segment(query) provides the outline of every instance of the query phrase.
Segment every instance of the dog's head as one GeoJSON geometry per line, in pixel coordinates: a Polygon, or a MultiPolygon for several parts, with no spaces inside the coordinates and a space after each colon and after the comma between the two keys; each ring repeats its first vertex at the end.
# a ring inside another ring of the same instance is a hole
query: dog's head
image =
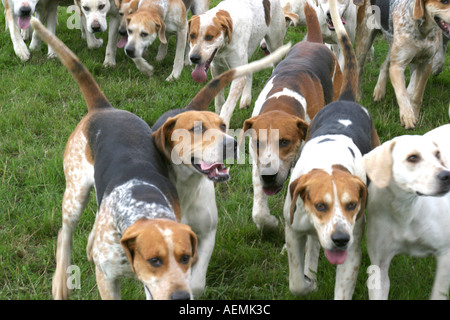
{"type": "Polygon", "coordinates": [[[115,0],[116,7],[118,8],[120,19],[119,29],[119,33],[121,36],[121,38],[118,43],[118,47],[120,48],[124,47],[127,43],[128,38],[127,27],[127,17],[138,9],[139,0],[115,0]]]}
{"type": "Polygon", "coordinates": [[[314,169],[291,182],[290,187],[290,193],[292,200],[290,211],[290,223],[294,223],[295,212],[298,206],[302,206],[308,215],[311,222],[315,228],[320,242],[330,263],[335,264],[341,264],[345,262],[348,247],[353,243],[353,230],[356,222],[363,214],[365,209],[367,196],[367,190],[366,186],[362,180],[356,176],[351,174],[347,169],[340,165],[333,165],[331,173],[321,169],[314,169]]]}
{"type": "Polygon", "coordinates": [[[169,119],[157,130],[153,134],[154,140],[158,148],[166,157],[171,163],[183,166],[193,173],[202,175],[215,182],[220,182],[230,179],[229,170],[225,165],[225,160],[230,158],[237,159],[237,141],[226,133],[226,126],[224,122],[217,114],[207,111],[187,111],[169,119]]]}
{"type": "Polygon", "coordinates": [[[133,271],[144,285],[147,299],[152,299],[187,300],[192,298],[192,293],[189,286],[190,270],[196,258],[197,238],[195,234],[189,226],[171,220],[155,219],[141,219],[126,229],[121,239],[121,243],[133,271]]]}
{"type": "Polygon", "coordinates": [[[397,137],[384,143],[364,156],[364,166],[369,177],[374,184],[380,188],[385,188],[392,184],[406,192],[418,195],[433,196],[440,196],[450,191],[450,171],[443,165],[438,147],[431,138],[425,136],[411,135],[407,135],[397,137]]]}
{"type": "Polygon", "coordinates": [[[284,183],[288,177],[291,168],[298,156],[302,141],[305,138],[308,125],[304,120],[295,116],[279,111],[270,111],[246,120],[243,127],[243,132],[251,136],[251,147],[255,158],[254,161],[257,165],[258,173],[262,183],[263,191],[268,195],[273,195],[279,192],[282,188],[284,183]]]}
{"type": "MultiPolygon", "coordinates": [[[[38,0],[12,0],[13,7],[13,11],[15,16],[18,17],[17,23],[20,28],[25,30],[29,27],[31,19],[31,17],[34,13],[38,0]]],[[[4,0],[7,1],[9,0],[4,0]]]]}
{"type": "Polygon", "coordinates": [[[206,81],[206,74],[213,59],[218,50],[232,41],[233,27],[233,22],[229,13],[223,10],[219,10],[215,15],[211,17],[210,14],[206,13],[202,15],[195,15],[188,21],[189,31],[189,36],[188,40],[191,48],[189,53],[190,61],[197,66],[191,75],[195,81],[202,82],[206,81]]]}
{"type": "Polygon", "coordinates": [[[434,20],[441,29],[446,37],[450,38],[450,2],[446,0],[415,0],[414,4],[413,15],[413,19],[429,19],[434,20]]]}
{"type": "Polygon", "coordinates": [[[149,46],[159,37],[160,43],[168,43],[165,34],[165,23],[158,14],[153,13],[146,11],[139,10],[126,17],[127,25],[128,41],[125,50],[126,54],[131,58],[141,57],[145,49],[149,46]]]}
{"type": "MultiPolygon", "coordinates": [[[[329,0],[318,0],[318,7],[317,5],[318,11],[318,16],[324,17],[326,21],[329,30],[334,31],[335,29],[331,16],[329,5],[329,0]]],[[[343,16],[347,9],[349,5],[353,5],[352,1],[350,0],[336,0],[339,15],[341,18],[342,23],[345,25],[346,21],[343,16]]]]}
{"type": "Polygon", "coordinates": [[[89,33],[103,32],[107,30],[107,13],[109,12],[111,5],[109,0],[75,0],[75,4],[79,7],[86,19],[87,28],[89,33]]]}

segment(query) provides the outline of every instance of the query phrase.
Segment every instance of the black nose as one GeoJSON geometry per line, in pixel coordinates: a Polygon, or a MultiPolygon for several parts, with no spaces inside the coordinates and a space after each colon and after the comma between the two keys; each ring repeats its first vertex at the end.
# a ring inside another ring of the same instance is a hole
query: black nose
{"type": "Polygon", "coordinates": [[[201,56],[198,54],[194,54],[190,56],[190,59],[192,63],[196,64],[200,63],[201,59],[201,56]]]}
{"type": "Polygon", "coordinates": [[[261,175],[261,177],[264,182],[264,183],[269,184],[274,183],[276,181],[277,175],[278,174],[273,174],[275,175],[261,175]]]}
{"type": "Polygon", "coordinates": [[[95,32],[100,32],[101,30],[101,26],[99,22],[98,21],[94,21],[91,25],[91,27],[94,33],[95,32]]]}
{"type": "Polygon", "coordinates": [[[20,16],[26,16],[30,15],[31,11],[31,7],[27,6],[22,6],[19,11],[20,16]]]}
{"type": "Polygon", "coordinates": [[[450,182],[450,171],[443,171],[438,174],[438,179],[442,181],[442,182],[446,182],[446,183],[450,182]]]}
{"type": "Polygon", "coordinates": [[[134,58],[135,54],[135,48],[132,46],[127,46],[125,49],[125,51],[128,57],[129,56],[130,58],[134,58]]]}
{"type": "Polygon", "coordinates": [[[328,19],[332,19],[330,11],[328,10],[326,14],[328,18],[328,19]]]}
{"type": "Polygon", "coordinates": [[[337,230],[332,234],[331,239],[336,246],[336,247],[340,248],[344,248],[348,243],[350,239],[350,237],[348,233],[337,230]]]}
{"type": "Polygon", "coordinates": [[[190,300],[190,294],[188,292],[183,290],[178,290],[180,291],[176,291],[171,294],[171,300],[190,300]]]}

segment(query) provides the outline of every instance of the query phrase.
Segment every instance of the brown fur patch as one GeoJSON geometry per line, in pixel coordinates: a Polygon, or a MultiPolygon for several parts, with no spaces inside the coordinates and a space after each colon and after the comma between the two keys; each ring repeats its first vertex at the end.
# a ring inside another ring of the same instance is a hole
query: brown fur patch
{"type": "Polygon", "coordinates": [[[263,0],[263,4],[265,17],[265,21],[267,26],[271,25],[270,24],[271,19],[270,12],[271,8],[271,4],[269,0],[263,0]]]}

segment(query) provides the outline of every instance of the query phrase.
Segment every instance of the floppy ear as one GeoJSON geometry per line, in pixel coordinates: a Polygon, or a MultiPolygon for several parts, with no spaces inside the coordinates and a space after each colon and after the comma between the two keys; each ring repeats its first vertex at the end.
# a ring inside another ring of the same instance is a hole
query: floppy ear
{"type": "Polygon", "coordinates": [[[413,11],[413,18],[417,20],[423,18],[425,14],[425,3],[424,5],[425,0],[415,0],[413,11]]]}
{"type": "Polygon", "coordinates": [[[290,217],[290,224],[294,223],[293,222],[296,206],[298,196],[299,196],[303,199],[304,199],[307,187],[306,183],[305,183],[307,179],[306,179],[305,175],[303,175],[291,182],[289,186],[289,191],[291,196],[290,217]]]}
{"type": "Polygon", "coordinates": [[[198,259],[197,248],[197,242],[198,242],[196,234],[193,232],[189,225],[184,225],[184,228],[189,232],[190,236],[192,251],[192,256],[193,258],[192,265],[196,263],[198,259]]]}
{"type": "Polygon", "coordinates": [[[241,147],[245,139],[247,131],[252,128],[253,124],[258,116],[255,116],[255,117],[245,120],[244,122],[242,131],[240,133],[238,140],[238,148],[241,149],[241,147]]]}
{"type": "Polygon", "coordinates": [[[359,196],[360,194],[361,203],[360,210],[356,219],[357,220],[364,214],[366,206],[367,200],[367,193],[368,195],[367,187],[363,181],[358,177],[357,176],[353,176],[354,181],[359,185],[359,196]]]}
{"type": "Polygon", "coordinates": [[[295,25],[293,26],[297,26],[299,17],[298,15],[294,13],[284,12],[284,14],[286,22],[290,21],[295,25]]]}
{"type": "Polygon", "coordinates": [[[158,31],[158,35],[161,43],[166,44],[167,44],[167,40],[165,34],[165,24],[163,20],[159,18],[158,20],[160,21],[156,22],[155,21],[158,31]]]}
{"type": "MultiPolygon", "coordinates": [[[[121,9],[120,8],[122,1],[123,0],[115,0],[114,2],[117,9],[121,9]]],[[[78,0],[74,0],[76,1],[78,0]]]]}
{"type": "Polygon", "coordinates": [[[362,6],[364,4],[364,0],[353,0],[354,5],[358,6],[362,6]]]}
{"type": "Polygon", "coordinates": [[[171,155],[170,157],[172,147],[171,146],[171,137],[173,130],[175,124],[177,120],[176,118],[168,118],[164,124],[157,130],[152,134],[153,139],[156,146],[163,155],[171,162],[171,155]]]}
{"type": "Polygon", "coordinates": [[[228,12],[227,12],[223,10],[219,10],[216,15],[221,25],[224,29],[228,37],[228,43],[230,43],[232,39],[233,27],[233,23],[231,17],[228,12]]]}
{"type": "Polygon", "coordinates": [[[374,183],[377,187],[382,188],[386,187],[389,183],[391,178],[392,172],[392,151],[395,144],[395,140],[390,140],[377,147],[370,152],[364,155],[363,160],[363,165],[372,183],[374,183]]]}
{"type": "Polygon", "coordinates": [[[134,224],[127,228],[123,234],[120,242],[124,250],[128,260],[131,266],[132,271],[135,272],[134,267],[134,261],[136,246],[136,239],[138,235],[138,233],[139,223],[134,223],[134,224]]]}
{"type": "Polygon", "coordinates": [[[297,126],[300,132],[301,136],[303,140],[306,140],[307,133],[309,125],[307,122],[302,119],[297,117],[296,119],[297,123],[297,126]]]}

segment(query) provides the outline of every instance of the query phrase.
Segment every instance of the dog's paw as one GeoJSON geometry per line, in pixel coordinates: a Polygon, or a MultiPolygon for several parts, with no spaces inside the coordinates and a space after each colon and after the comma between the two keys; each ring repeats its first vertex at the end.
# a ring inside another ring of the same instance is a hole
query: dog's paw
{"type": "Polygon", "coordinates": [[[112,68],[116,66],[116,61],[113,59],[105,59],[104,63],[103,64],[104,68],[112,68]]]}
{"type": "Polygon", "coordinates": [[[98,39],[94,38],[94,39],[91,40],[93,41],[89,41],[88,44],[88,48],[92,50],[98,49],[98,48],[102,47],[103,43],[103,39],[98,39]]]}
{"type": "Polygon", "coordinates": [[[243,109],[248,108],[250,106],[251,102],[251,95],[250,97],[246,96],[247,97],[242,96],[240,102],[240,108],[243,109]]]}
{"type": "Polygon", "coordinates": [[[417,119],[414,114],[413,112],[408,112],[406,113],[400,113],[400,115],[401,125],[405,127],[405,129],[414,129],[417,121],[417,119]]]}
{"type": "Polygon", "coordinates": [[[15,50],[16,55],[23,61],[28,61],[30,57],[30,53],[26,47],[25,45],[22,47],[18,48],[14,48],[15,50]]]}
{"type": "Polygon", "coordinates": [[[57,54],[55,52],[51,51],[49,51],[47,55],[48,60],[49,59],[52,59],[57,58],[57,54]]]}
{"type": "Polygon", "coordinates": [[[253,219],[258,229],[264,231],[271,231],[275,230],[278,226],[278,222],[277,218],[269,214],[265,214],[263,215],[259,215],[253,216],[253,219]]]}
{"type": "Polygon", "coordinates": [[[385,88],[380,88],[380,86],[376,86],[374,90],[373,97],[374,101],[377,102],[378,102],[384,99],[385,95],[385,88]]]}

